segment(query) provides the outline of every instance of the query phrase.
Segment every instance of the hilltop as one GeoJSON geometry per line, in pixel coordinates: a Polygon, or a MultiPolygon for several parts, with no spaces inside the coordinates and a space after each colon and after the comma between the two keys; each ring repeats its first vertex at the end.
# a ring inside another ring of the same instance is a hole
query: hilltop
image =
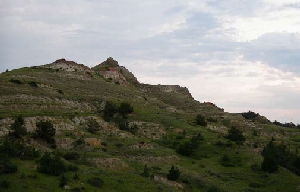
{"type": "Polygon", "coordinates": [[[17,69],[0,74],[0,184],[0,190],[11,191],[57,191],[61,190],[78,191],[259,191],[300,191],[300,159],[298,152],[300,145],[300,129],[274,125],[268,119],[253,112],[243,113],[228,113],[213,103],[208,102],[202,103],[194,99],[187,88],[176,85],[152,85],[140,83],[133,74],[110,56],[108,59],[92,68],[64,59],[60,59],[48,64],[17,69]],[[56,162],[50,171],[44,166],[43,162],[56,162]],[[59,171],[53,172],[59,166],[59,171]]]}

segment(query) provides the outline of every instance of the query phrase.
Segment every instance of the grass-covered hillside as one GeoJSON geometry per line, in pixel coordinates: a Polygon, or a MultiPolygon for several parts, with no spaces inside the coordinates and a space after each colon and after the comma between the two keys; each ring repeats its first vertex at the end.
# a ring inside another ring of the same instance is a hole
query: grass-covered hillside
{"type": "Polygon", "coordinates": [[[260,116],[255,119],[247,118],[241,114],[228,113],[211,103],[201,103],[193,99],[188,89],[177,86],[140,84],[133,75],[125,67],[121,67],[115,60],[109,58],[104,62],[91,69],[83,65],[61,59],[50,64],[12,70],[0,74],[0,191],[18,191],[22,192],[47,191],[165,191],[187,191],[222,192],[243,191],[247,192],[300,191],[300,157],[298,153],[300,145],[300,129],[277,126],[260,116]]]}

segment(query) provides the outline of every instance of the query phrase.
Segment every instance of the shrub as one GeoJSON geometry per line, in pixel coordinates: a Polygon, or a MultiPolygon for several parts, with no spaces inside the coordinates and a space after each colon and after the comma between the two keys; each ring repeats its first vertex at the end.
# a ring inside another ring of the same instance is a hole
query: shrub
{"type": "Polygon", "coordinates": [[[128,103],[126,102],[122,102],[119,107],[118,110],[119,114],[123,117],[126,117],[127,115],[128,114],[134,112],[134,110],[132,106],[128,103]]]}
{"type": "Polygon", "coordinates": [[[103,113],[103,119],[108,122],[112,120],[114,116],[115,113],[117,113],[118,109],[117,105],[112,102],[108,101],[107,101],[104,108],[103,113]]]}
{"type": "Polygon", "coordinates": [[[176,168],[173,166],[172,165],[171,169],[170,169],[168,174],[167,175],[167,179],[170,180],[175,181],[179,178],[180,174],[180,170],[179,172],[178,168],[176,168]]]}
{"type": "Polygon", "coordinates": [[[58,93],[63,94],[64,94],[62,90],[61,91],[59,88],[58,93]]]}
{"type": "Polygon", "coordinates": [[[10,159],[6,157],[1,157],[0,160],[0,175],[3,174],[9,174],[14,173],[18,171],[18,169],[16,165],[12,163],[10,159]]]}
{"type": "Polygon", "coordinates": [[[59,186],[62,188],[66,185],[67,185],[67,178],[63,173],[60,178],[59,186]]]}
{"type": "Polygon", "coordinates": [[[23,83],[19,80],[14,79],[10,79],[10,82],[16,84],[21,84],[23,83]]]}
{"type": "Polygon", "coordinates": [[[246,139],[245,138],[242,133],[242,131],[238,130],[235,126],[231,126],[233,127],[228,130],[228,134],[225,136],[223,137],[225,138],[236,142],[236,144],[238,144],[242,145],[246,139]]]}
{"type": "Polygon", "coordinates": [[[12,136],[13,136],[17,138],[21,138],[19,137],[23,136],[27,134],[27,131],[24,125],[24,119],[20,114],[17,118],[16,116],[14,123],[10,126],[10,130],[13,131],[8,134],[12,136]]]}
{"type": "Polygon", "coordinates": [[[104,181],[99,177],[93,177],[87,180],[87,182],[91,185],[99,188],[103,188],[102,187],[104,183],[104,181]]]}
{"type": "Polygon", "coordinates": [[[9,181],[4,180],[0,182],[0,188],[4,189],[8,189],[10,186],[11,185],[9,181]]]}
{"type": "Polygon", "coordinates": [[[53,157],[49,154],[51,153],[46,152],[43,156],[39,161],[38,167],[38,171],[45,174],[57,176],[67,171],[67,169],[65,165],[58,155],[56,155],[53,157]]]}
{"type": "Polygon", "coordinates": [[[69,151],[71,152],[67,152],[67,153],[63,155],[63,158],[69,161],[70,160],[77,160],[81,157],[80,156],[77,152],[75,152],[69,151]]]}
{"type": "Polygon", "coordinates": [[[28,83],[31,87],[38,88],[38,84],[36,82],[32,81],[28,83]]]}
{"type": "Polygon", "coordinates": [[[55,136],[56,131],[51,121],[39,121],[41,122],[37,122],[36,127],[35,135],[40,138],[45,140],[46,141],[51,144],[55,144],[54,136],[55,136]]]}
{"type": "Polygon", "coordinates": [[[140,174],[144,177],[149,178],[150,176],[149,170],[146,164],[144,167],[144,170],[142,174],[140,174]]]}
{"type": "Polygon", "coordinates": [[[208,192],[222,192],[222,190],[215,186],[210,186],[207,191],[208,192]]]}
{"type": "Polygon", "coordinates": [[[257,188],[264,187],[264,185],[257,183],[250,183],[248,186],[252,188],[257,188]]]}
{"type": "Polygon", "coordinates": [[[275,160],[274,156],[269,155],[265,155],[267,156],[264,156],[264,159],[261,165],[262,170],[266,171],[270,173],[276,172],[278,170],[278,166],[275,160]]]}
{"type": "Polygon", "coordinates": [[[233,167],[234,166],[229,157],[226,153],[225,155],[222,156],[220,160],[220,164],[223,166],[228,167],[233,167]]]}
{"type": "Polygon", "coordinates": [[[202,126],[207,126],[207,121],[206,123],[205,117],[199,114],[196,116],[196,124],[202,126]]]}

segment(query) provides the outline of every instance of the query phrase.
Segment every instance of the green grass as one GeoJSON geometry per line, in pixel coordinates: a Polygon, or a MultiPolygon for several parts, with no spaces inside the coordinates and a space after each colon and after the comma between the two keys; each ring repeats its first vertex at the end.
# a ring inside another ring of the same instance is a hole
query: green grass
{"type": "MultiPolygon", "coordinates": [[[[106,143],[106,146],[96,147],[84,145],[72,149],[88,160],[92,158],[116,158],[128,165],[128,167],[99,168],[92,164],[84,164],[83,160],[76,165],[81,169],[78,173],[80,180],[72,179],[74,172],[67,172],[68,184],[71,188],[79,188],[84,187],[86,191],[160,191],[207,191],[210,187],[215,186],[225,191],[258,191],[262,192],[277,191],[297,191],[300,186],[300,177],[281,167],[276,173],[270,174],[260,171],[253,171],[250,166],[254,164],[260,165],[263,159],[260,153],[263,147],[274,137],[278,143],[283,142],[293,151],[300,148],[300,130],[280,127],[274,125],[247,121],[239,114],[225,113],[214,107],[208,107],[180,93],[165,93],[153,90],[152,92],[144,92],[132,85],[123,86],[108,82],[100,76],[96,75],[91,76],[80,72],[68,72],[39,68],[24,68],[15,70],[0,75],[0,121],[8,117],[15,117],[21,114],[25,117],[45,116],[54,118],[56,123],[66,123],[75,127],[71,130],[60,130],[61,135],[56,135],[56,138],[70,138],[75,141],[81,136],[85,138],[96,138],[106,143]],[[134,107],[135,112],[129,116],[128,121],[139,121],[157,124],[165,131],[167,136],[157,139],[145,138],[138,134],[125,133],[126,138],[120,137],[124,132],[117,129],[113,123],[102,125],[107,127],[104,131],[94,134],[88,133],[85,124],[74,124],[73,118],[91,116],[102,119],[96,108],[103,102],[108,100],[119,104],[125,100],[134,107]],[[176,136],[182,135],[177,130],[185,130],[185,134],[179,142],[183,143],[199,133],[205,138],[196,154],[196,157],[192,158],[179,155],[175,150],[165,146],[164,142],[172,143],[176,136]],[[147,165],[155,176],[165,177],[173,163],[182,172],[178,182],[184,186],[182,190],[164,183],[145,178],[140,175],[143,171],[144,166],[147,165]],[[229,127],[236,123],[246,137],[246,143],[241,146],[234,144],[230,147],[226,146],[227,140],[223,138],[225,134],[224,125],[229,127]],[[214,117],[216,122],[208,122],[209,126],[215,126],[214,131],[209,127],[196,126],[194,121],[197,114],[201,114],[206,117],[214,117]],[[89,185],[86,181],[92,177],[101,177],[104,181],[103,189],[99,189],[89,185]],[[226,154],[237,166],[225,167],[220,164],[220,158],[226,154]],[[154,148],[130,148],[141,143],[151,144],[154,148]],[[47,86],[35,88],[28,85],[30,81],[38,82],[38,84],[47,86]],[[20,80],[23,84],[18,85],[10,82],[10,78],[20,80]],[[253,136],[253,130],[257,130],[259,136],[253,136]],[[214,145],[219,141],[224,144],[221,146],[214,145]],[[57,90],[62,90],[64,94],[60,94],[57,90]],[[259,148],[253,148],[254,142],[259,148]]],[[[19,169],[17,173],[5,175],[0,175],[0,181],[6,180],[12,184],[7,191],[63,191],[59,186],[59,177],[47,176],[36,171],[36,160],[26,161],[14,159],[19,169]]],[[[70,151],[69,149],[55,149],[62,153],[70,151]]]]}

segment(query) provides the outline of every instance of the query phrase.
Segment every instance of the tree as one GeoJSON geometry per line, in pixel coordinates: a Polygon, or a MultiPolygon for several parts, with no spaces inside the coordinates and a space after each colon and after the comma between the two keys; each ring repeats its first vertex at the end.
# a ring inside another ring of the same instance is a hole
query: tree
{"type": "Polygon", "coordinates": [[[114,116],[114,114],[118,112],[118,108],[117,105],[110,101],[107,101],[104,108],[103,113],[103,119],[108,122],[112,120],[114,116]]]}
{"type": "Polygon", "coordinates": [[[265,156],[264,155],[264,159],[261,165],[262,170],[272,173],[277,171],[278,170],[278,166],[276,162],[275,157],[270,154],[269,154],[265,156]]]}
{"type": "Polygon", "coordinates": [[[199,114],[196,116],[196,124],[202,126],[207,126],[207,121],[206,123],[205,117],[199,114]]]}
{"type": "Polygon", "coordinates": [[[60,182],[59,185],[61,188],[65,186],[66,184],[67,186],[67,181],[68,181],[66,176],[64,175],[66,174],[62,174],[60,178],[60,182]]]}
{"type": "Polygon", "coordinates": [[[242,133],[243,132],[239,130],[234,126],[232,126],[231,129],[228,130],[228,134],[225,136],[223,137],[225,138],[236,142],[236,144],[238,144],[242,145],[246,139],[243,135],[242,133]]]}
{"type": "Polygon", "coordinates": [[[149,178],[150,177],[149,168],[148,169],[147,165],[145,165],[144,168],[142,175],[144,177],[149,178]]]}
{"type": "Polygon", "coordinates": [[[167,175],[167,179],[170,180],[175,181],[179,178],[180,174],[180,170],[179,172],[178,168],[176,168],[172,165],[171,169],[170,169],[168,174],[167,175]]]}
{"type": "Polygon", "coordinates": [[[55,144],[54,136],[55,136],[56,131],[51,121],[39,121],[41,122],[37,122],[36,127],[37,127],[35,132],[36,136],[40,138],[45,140],[46,141],[51,144],[55,144]]]}
{"type": "Polygon", "coordinates": [[[128,103],[126,102],[122,102],[119,107],[118,110],[119,114],[124,118],[128,117],[127,116],[127,114],[135,112],[134,111],[134,110],[132,106],[128,103]]]}
{"type": "Polygon", "coordinates": [[[22,116],[20,115],[17,117],[16,118],[14,122],[10,127],[10,130],[13,131],[8,134],[11,135],[17,138],[19,138],[27,134],[27,131],[24,125],[24,120],[22,116]]]}
{"type": "Polygon", "coordinates": [[[45,152],[45,153],[41,159],[39,160],[38,171],[45,174],[57,176],[67,171],[67,169],[65,165],[58,155],[56,155],[53,157],[47,152],[45,152]]]}

